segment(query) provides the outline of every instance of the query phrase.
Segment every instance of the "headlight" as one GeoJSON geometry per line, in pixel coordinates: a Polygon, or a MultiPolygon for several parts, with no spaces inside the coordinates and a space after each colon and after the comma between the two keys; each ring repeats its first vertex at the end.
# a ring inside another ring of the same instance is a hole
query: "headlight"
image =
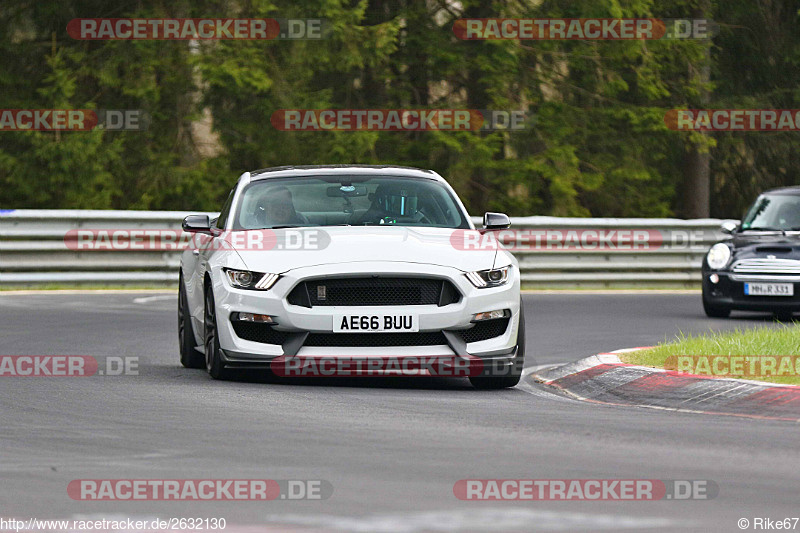
{"type": "Polygon", "coordinates": [[[731,250],[725,243],[718,243],[712,246],[707,256],[707,261],[708,265],[711,269],[718,270],[724,268],[728,263],[731,257],[731,250]]]}
{"type": "Polygon", "coordinates": [[[499,269],[485,270],[466,273],[466,276],[473,285],[478,288],[487,288],[500,286],[505,284],[509,281],[511,265],[499,269]]]}
{"type": "Polygon", "coordinates": [[[255,290],[267,290],[271,288],[280,276],[278,274],[229,269],[223,269],[231,286],[237,288],[255,290]]]}

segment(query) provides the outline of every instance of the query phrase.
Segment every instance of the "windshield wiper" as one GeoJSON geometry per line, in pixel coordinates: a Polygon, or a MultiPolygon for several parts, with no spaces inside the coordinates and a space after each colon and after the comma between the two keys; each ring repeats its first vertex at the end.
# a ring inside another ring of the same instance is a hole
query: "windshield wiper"
{"type": "Polygon", "coordinates": [[[281,229],[294,228],[303,227],[305,226],[294,224],[289,224],[285,225],[281,225],[273,226],[267,229],[281,229]]]}
{"type": "Polygon", "coordinates": [[[760,227],[750,227],[748,228],[744,228],[740,231],[784,231],[784,230],[776,228],[760,227]]]}

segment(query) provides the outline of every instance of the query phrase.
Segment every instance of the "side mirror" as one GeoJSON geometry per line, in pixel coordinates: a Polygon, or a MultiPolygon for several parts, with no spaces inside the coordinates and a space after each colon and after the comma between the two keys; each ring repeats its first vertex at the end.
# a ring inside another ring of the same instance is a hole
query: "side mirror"
{"type": "Polygon", "coordinates": [[[721,232],[727,234],[731,234],[737,231],[739,227],[739,223],[731,221],[726,221],[721,224],[721,232]]]}
{"type": "Polygon", "coordinates": [[[509,218],[506,214],[502,213],[486,212],[483,219],[483,225],[485,229],[504,229],[509,228],[511,224],[509,218]]]}
{"type": "Polygon", "coordinates": [[[208,215],[190,215],[185,217],[182,223],[182,227],[183,231],[191,233],[200,233],[211,234],[211,223],[208,215]]]}

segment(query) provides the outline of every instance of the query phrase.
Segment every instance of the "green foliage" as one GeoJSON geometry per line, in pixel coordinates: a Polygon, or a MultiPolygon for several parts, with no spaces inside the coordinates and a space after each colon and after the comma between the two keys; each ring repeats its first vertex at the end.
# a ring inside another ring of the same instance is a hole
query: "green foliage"
{"type": "Polygon", "coordinates": [[[666,111],[677,108],[796,108],[800,92],[800,36],[797,7],[789,0],[763,3],[746,0],[546,0],[539,2],[466,0],[461,3],[407,0],[247,0],[243,2],[143,0],[132,4],[101,0],[25,0],[0,13],[0,96],[3,108],[146,109],[153,121],[145,132],[4,132],[0,146],[0,207],[176,209],[216,210],[240,172],[278,164],[393,163],[436,169],[452,183],[473,214],[495,209],[514,215],[546,214],[569,216],[671,216],[681,211],[685,152],[692,146],[712,152],[713,216],[738,216],[755,194],[767,186],[796,183],[800,168],[793,150],[797,134],[733,133],[706,135],[670,131],[663,122],[666,111]],[[323,18],[330,28],[326,39],[299,41],[77,41],[66,35],[67,21],[81,17],[210,17],[323,18]],[[700,18],[714,19],[722,28],[714,40],[604,41],[461,41],[452,32],[454,20],[466,17],[567,18],[608,17],[700,18]],[[513,132],[280,132],[269,121],[277,109],[420,108],[526,109],[531,119],[526,130],[513,132]],[[704,65],[710,67],[709,81],[699,74],[704,65]]]}

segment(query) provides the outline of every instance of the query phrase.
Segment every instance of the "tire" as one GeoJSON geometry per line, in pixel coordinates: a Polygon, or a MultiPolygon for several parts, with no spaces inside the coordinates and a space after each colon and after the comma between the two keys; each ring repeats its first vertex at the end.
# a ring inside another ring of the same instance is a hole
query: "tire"
{"type": "Polygon", "coordinates": [[[781,322],[793,322],[793,311],[779,311],[772,314],[775,319],[781,322]]]}
{"type": "Polygon", "coordinates": [[[195,338],[191,319],[189,311],[188,301],[182,275],[182,272],[179,276],[178,315],[178,335],[180,354],[180,362],[186,368],[199,369],[205,367],[204,355],[195,349],[195,338]]]}
{"type": "Polygon", "coordinates": [[[210,376],[214,379],[223,380],[227,378],[228,374],[224,367],[221,357],[216,319],[216,311],[212,286],[207,286],[205,290],[204,323],[204,334],[205,366],[210,376]]]}
{"type": "Polygon", "coordinates": [[[703,298],[703,307],[706,315],[711,318],[725,318],[729,317],[731,313],[731,309],[723,307],[715,306],[709,303],[703,298]]]}
{"type": "Polygon", "coordinates": [[[524,361],[525,349],[525,326],[524,311],[522,302],[520,299],[519,327],[517,347],[517,351],[508,374],[504,376],[478,376],[470,377],[469,379],[474,388],[482,390],[495,390],[514,387],[518,384],[521,379],[524,361]]]}

